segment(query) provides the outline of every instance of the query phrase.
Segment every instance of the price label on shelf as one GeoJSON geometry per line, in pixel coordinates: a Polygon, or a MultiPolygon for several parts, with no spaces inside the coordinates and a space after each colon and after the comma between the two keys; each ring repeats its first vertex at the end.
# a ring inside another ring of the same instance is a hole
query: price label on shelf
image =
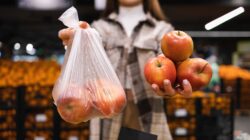
{"type": "Polygon", "coordinates": [[[80,139],[76,136],[71,136],[67,139],[70,140],[78,140],[80,139]]]}
{"type": "Polygon", "coordinates": [[[37,136],[33,139],[36,140],[45,140],[45,138],[41,136],[37,136]]]}
{"type": "Polygon", "coordinates": [[[187,117],[188,115],[188,113],[186,109],[182,108],[178,109],[175,111],[175,117],[187,117]]]}
{"type": "Polygon", "coordinates": [[[176,128],[175,131],[175,135],[180,136],[186,136],[187,134],[187,129],[185,128],[176,128]]]}
{"type": "Polygon", "coordinates": [[[44,114],[37,114],[35,117],[36,122],[46,122],[47,120],[47,116],[44,114]]]}

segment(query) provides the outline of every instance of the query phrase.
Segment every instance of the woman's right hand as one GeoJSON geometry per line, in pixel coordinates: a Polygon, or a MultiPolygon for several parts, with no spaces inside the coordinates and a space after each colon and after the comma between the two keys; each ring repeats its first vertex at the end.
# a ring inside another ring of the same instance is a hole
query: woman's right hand
{"type": "MultiPolygon", "coordinates": [[[[67,28],[60,30],[58,33],[58,37],[61,39],[64,46],[71,46],[73,39],[73,37],[75,30],[74,28],[67,28]]],[[[79,23],[80,28],[85,29],[89,27],[89,24],[87,22],[81,21],[79,23]]]]}

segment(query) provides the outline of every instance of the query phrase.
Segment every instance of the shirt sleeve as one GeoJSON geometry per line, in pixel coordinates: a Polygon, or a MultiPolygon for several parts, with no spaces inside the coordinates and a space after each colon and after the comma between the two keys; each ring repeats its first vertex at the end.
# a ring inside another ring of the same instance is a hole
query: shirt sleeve
{"type": "Polygon", "coordinates": [[[97,31],[100,35],[101,36],[104,47],[106,46],[107,42],[107,31],[106,31],[108,27],[107,23],[102,19],[101,19],[94,21],[91,25],[91,27],[97,30],[97,31]]]}

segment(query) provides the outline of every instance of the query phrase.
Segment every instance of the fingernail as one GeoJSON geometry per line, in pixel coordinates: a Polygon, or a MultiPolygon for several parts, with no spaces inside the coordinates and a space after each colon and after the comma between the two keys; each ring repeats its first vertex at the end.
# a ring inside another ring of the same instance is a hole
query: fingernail
{"type": "Polygon", "coordinates": [[[169,85],[170,81],[168,80],[164,80],[164,84],[165,86],[169,85]]]}
{"type": "Polygon", "coordinates": [[[189,83],[187,79],[184,79],[183,81],[183,85],[188,85],[189,83]]]}
{"type": "Polygon", "coordinates": [[[155,84],[152,84],[152,88],[155,89],[157,88],[155,84]]]}

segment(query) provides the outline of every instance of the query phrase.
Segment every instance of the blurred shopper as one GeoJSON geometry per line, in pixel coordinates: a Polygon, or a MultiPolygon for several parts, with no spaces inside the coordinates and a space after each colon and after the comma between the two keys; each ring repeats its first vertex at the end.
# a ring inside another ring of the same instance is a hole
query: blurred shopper
{"type": "MultiPolygon", "coordinates": [[[[107,0],[107,7],[103,18],[93,22],[91,26],[99,32],[103,40],[104,47],[109,58],[126,92],[128,103],[123,112],[119,115],[110,119],[92,119],[90,125],[90,140],[100,140],[100,136],[102,140],[117,140],[121,127],[126,127],[154,134],[158,136],[158,140],[172,140],[172,138],[168,126],[163,104],[163,97],[170,97],[175,95],[177,89],[172,88],[171,84],[167,78],[164,82],[164,91],[159,90],[159,88],[155,83],[151,86],[147,83],[144,77],[143,68],[146,61],[150,58],[155,56],[160,53],[160,41],[163,35],[173,29],[172,25],[164,20],[166,19],[157,0],[107,0]]],[[[71,45],[74,32],[73,29],[68,28],[60,30],[59,36],[62,40],[64,45],[69,46],[71,45]]],[[[184,96],[191,96],[192,90],[190,83],[185,79],[183,82],[183,90],[178,90],[178,92],[184,96]]],[[[87,28],[90,26],[85,22],[80,22],[80,27],[87,28]]]]}

